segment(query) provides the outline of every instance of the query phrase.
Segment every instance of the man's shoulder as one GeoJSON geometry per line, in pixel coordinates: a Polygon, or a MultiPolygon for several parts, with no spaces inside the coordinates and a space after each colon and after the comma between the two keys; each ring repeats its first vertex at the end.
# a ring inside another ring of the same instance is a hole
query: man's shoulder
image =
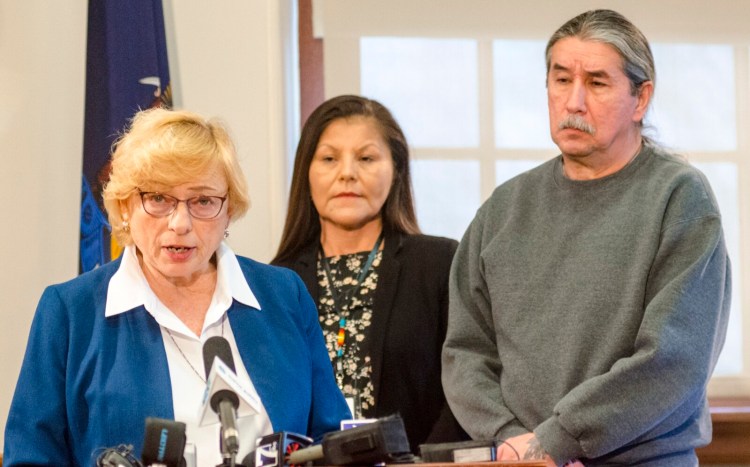
{"type": "Polygon", "coordinates": [[[649,151],[649,156],[653,166],[654,167],[660,170],[675,172],[694,170],[687,157],[677,152],[661,147],[652,147],[649,151]]]}
{"type": "Polygon", "coordinates": [[[499,197],[505,194],[527,189],[537,189],[546,180],[552,181],[555,168],[559,162],[560,156],[557,156],[511,178],[496,187],[493,193],[492,197],[499,197]]]}
{"type": "Polygon", "coordinates": [[[632,190],[638,192],[642,198],[647,198],[653,201],[650,205],[667,213],[666,223],[680,222],[686,219],[694,219],[708,216],[713,217],[720,217],[718,204],[711,186],[705,174],[685,157],[679,154],[660,148],[654,148],[636,176],[631,181],[630,185],[632,190]]]}
{"type": "Polygon", "coordinates": [[[539,164],[530,169],[519,174],[511,178],[500,186],[506,185],[510,186],[523,185],[529,183],[534,183],[544,178],[550,178],[555,168],[559,163],[561,156],[558,155],[539,164]]]}
{"type": "Polygon", "coordinates": [[[546,199],[549,195],[545,193],[555,187],[554,172],[558,166],[560,155],[544,162],[537,166],[513,177],[496,187],[491,195],[481,207],[478,213],[479,216],[488,215],[492,217],[505,210],[510,206],[519,206],[531,203],[536,203],[542,199],[546,199]]]}
{"type": "Polygon", "coordinates": [[[651,151],[648,166],[648,170],[644,171],[642,177],[655,181],[664,189],[675,189],[679,187],[685,188],[691,186],[701,192],[711,192],[709,183],[705,175],[700,169],[690,162],[688,158],[678,153],[673,152],[660,148],[656,148],[651,151]]]}

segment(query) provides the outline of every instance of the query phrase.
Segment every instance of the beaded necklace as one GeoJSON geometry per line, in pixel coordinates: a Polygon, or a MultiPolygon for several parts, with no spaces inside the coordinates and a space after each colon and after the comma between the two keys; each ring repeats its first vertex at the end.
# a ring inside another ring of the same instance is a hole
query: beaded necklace
{"type": "Polygon", "coordinates": [[[354,292],[360,287],[362,282],[369,272],[382,243],[383,239],[382,231],[369,254],[366,262],[364,266],[361,270],[353,287],[342,297],[338,289],[334,287],[330,264],[330,258],[324,258],[322,244],[320,247],[318,257],[324,267],[328,284],[327,287],[330,293],[334,303],[334,308],[339,311],[339,326],[337,334],[335,363],[337,382],[343,391],[343,382],[344,355],[346,340],[346,325],[349,315],[354,292]],[[345,310],[344,305],[348,305],[345,310]]]}

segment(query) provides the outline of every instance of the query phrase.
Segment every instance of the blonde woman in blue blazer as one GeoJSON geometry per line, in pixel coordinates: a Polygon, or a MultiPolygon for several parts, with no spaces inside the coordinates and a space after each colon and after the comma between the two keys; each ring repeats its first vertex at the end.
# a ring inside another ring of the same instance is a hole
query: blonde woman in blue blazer
{"type": "Polygon", "coordinates": [[[239,417],[240,460],[253,448],[258,437],[284,429],[317,438],[338,428],[340,420],[351,416],[336,385],[317,318],[315,305],[297,274],[235,255],[224,241],[230,223],[248,210],[247,188],[232,144],[222,125],[188,112],[157,109],[139,113],[113,154],[110,180],[104,190],[105,206],[117,241],[126,247],[119,259],[65,283],[47,288],[39,302],[6,428],[4,465],[11,466],[27,464],[57,466],[92,465],[102,449],[128,443],[140,454],[146,416],[174,419],[187,424],[187,442],[196,445],[198,465],[216,465],[222,461],[218,440],[219,425],[200,426],[199,412],[206,384],[201,345],[211,336],[223,336],[230,344],[239,381],[260,401],[257,413],[239,417]]]}

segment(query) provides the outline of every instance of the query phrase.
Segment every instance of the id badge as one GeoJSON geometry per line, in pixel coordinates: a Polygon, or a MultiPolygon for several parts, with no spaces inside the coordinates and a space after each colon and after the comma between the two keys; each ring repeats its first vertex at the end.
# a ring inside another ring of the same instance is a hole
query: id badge
{"type": "Polygon", "coordinates": [[[357,395],[350,395],[344,397],[352,415],[352,421],[360,421],[364,419],[362,411],[361,398],[357,395]]]}
{"type": "Polygon", "coordinates": [[[351,413],[354,419],[359,418],[358,409],[359,409],[357,401],[358,398],[355,396],[346,396],[345,399],[351,413]]]}

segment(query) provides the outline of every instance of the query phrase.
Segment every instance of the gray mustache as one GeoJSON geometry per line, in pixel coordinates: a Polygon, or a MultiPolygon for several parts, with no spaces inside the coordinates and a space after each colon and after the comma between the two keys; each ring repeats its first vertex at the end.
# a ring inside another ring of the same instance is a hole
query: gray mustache
{"type": "Polygon", "coordinates": [[[563,120],[558,124],[558,128],[561,130],[570,128],[585,132],[591,135],[595,134],[596,130],[593,126],[586,122],[582,117],[575,115],[569,115],[563,120]]]}

